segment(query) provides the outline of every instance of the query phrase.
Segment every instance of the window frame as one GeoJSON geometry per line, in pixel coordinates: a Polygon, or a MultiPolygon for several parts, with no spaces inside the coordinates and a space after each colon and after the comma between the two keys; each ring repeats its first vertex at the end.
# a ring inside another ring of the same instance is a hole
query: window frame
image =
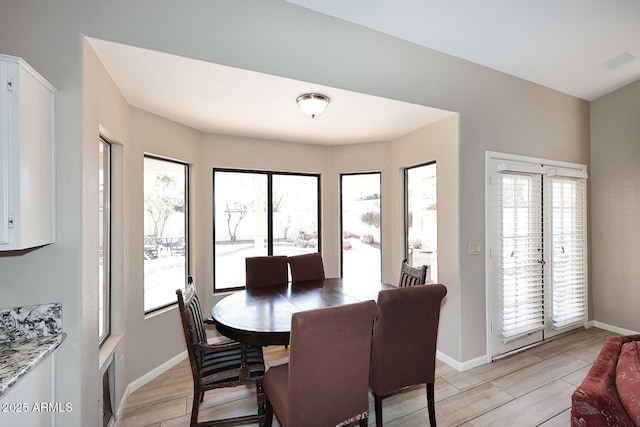
{"type": "Polygon", "coordinates": [[[100,349],[111,335],[112,323],[112,273],[111,269],[112,247],[112,235],[111,231],[112,219],[112,144],[100,134],[98,140],[100,147],[108,148],[103,150],[103,223],[99,226],[103,228],[103,287],[102,291],[103,303],[103,334],[99,334],[98,340],[100,349]]]}
{"type": "MultiPolygon", "coordinates": [[[[185,276],[182,290],[186,289],[187,279],[191,272],[191,261],[190,263],[191,245],[190,230],[191,230],[190,207],[191,200],[190,193],[191,187],[190,183],[191,165],[184,161],[148,153],[145,152],[143,158],[143,213],[144,211],[144,159],[149,159],[168,162],[184,166],[185,170],[185,186],[184,190],[185,198],[184,210],[185,220],[185,230],[184,234],[185,238],[185,276]]],[[[144,287],[145,275],[143,266],[143,309],[145,317],[159,311],[173,306],[177,306],[177,299],[149,310],[144,309],[145,294],[144,287]]],[[[144,225],[143,228],[143,234],[142,241],[144,241],[144,225]]],[[[144,262],[144,248],[143,250],[143,264],[144,262]]]]}
{"type": "MultiPolygon", "coordinates": [[[[409,225],[409,209],[408,202],[409,204],[408,183],[408,175],[410,170],[426,166],[437,165],[437,161],[435,160],[426,162],[406,167],[403,168],[403,189],[404,229],[404,259],[409,259],[409,252],[408,231],[409,225]]],[[[436,189],[436,204],[437,202],[437,187],[436,189]]],[[[437,178],[437,168],[436,170],[436,180],[437,178]]]]}
{"type": "Polygon", "coordinates": [[[212,247],[213,251],[212,262],[214,273],[212,279],[213,294],[219,293],[236,291],[245,289],[245,286],[232,287],[221,289],[216,289],[216,277],[215,273],[216,263],[216,239],[215,180],[216,172],[235,173],[258,174],[267,175],[267,252],[268,256],[273,256],[273,175],[316,177],[317,181],[317,207],[318,241],[317,252],[321,253],[322,247],[322,228],[321,219],[322,215],[321,198],[321,183],[322,175],[318,173],[297,172],[247,169],[237,168],[227,168],[213,167],[212,172],[212,247]]]}
{"type": "MultiPolygon", "coordinates": [[[[382,206],[382,171],[372,171],[368,172],[360,172],[340,173],[340,186],[339,190],[340,204],[340,216],[339,220],[340,234],[339,240],[340,256],[340,277],[343,277],[343,267],[344,263],[343,256],[343,231],[343,177],[347,176],[370,175],[378,175],[379,179],[380,199],[380,235],[382,240],[383,211],[382,206]]],[[[380,278],[382,278],[382,242],[380,242],[380,278]]]]}

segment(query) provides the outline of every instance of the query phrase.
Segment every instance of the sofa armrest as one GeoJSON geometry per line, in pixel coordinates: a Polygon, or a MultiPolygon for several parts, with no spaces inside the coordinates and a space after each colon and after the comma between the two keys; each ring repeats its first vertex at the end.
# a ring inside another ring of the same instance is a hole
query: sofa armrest
{"type": "Polygon", "coordinates": [[[592,380],[583,382],[572,395],[572,404],[571,411],[572,427],[603,427],[607,426],[626,427],[636,427],[626,412],[619,401],[615,387],[615,384],[607,384],[597,379],[592,380]]]}
{"type": "Polygon", "coordinates": [[[597,427],[604,426],[635,427],[635,424],[624,409],[618,397],[616,386],[616,369],[622,345],[626,342],[634,340],[640,340],[640,335],[612,337],[608,339],[583,382],[572,395],[571,419],[573,427],[597,427]]]}

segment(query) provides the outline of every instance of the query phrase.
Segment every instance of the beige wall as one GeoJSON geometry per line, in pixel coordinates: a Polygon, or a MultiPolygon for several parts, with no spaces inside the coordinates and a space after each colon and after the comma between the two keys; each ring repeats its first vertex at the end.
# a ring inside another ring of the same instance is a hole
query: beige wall
{"type": "MultiPolygon", "coordinates": [[[[438,346],[439,351],[456,360],[460,360],[461,315],[460,310],[459,251],[458,245],[459,221],[459,146],[458,129],[459,123],[457,113],[392,141],[332,147],[332,169],[330,194],[325,196],[334,204],[334,215],[339,215],[340,174],[358,172],[381,172],[382,188],[381,211],[382,225],[382,280],[391,283],[397,283],[405,251],[404,230],[404,168],[433,161],[437,162],[438,232],[439,281],[448,287],[448,295],[443,305],[438,346]]],[[[330,238],[340,243],[339,217],[337,223],[330,238]]],[[[340,251],[336,250],[334,256],[339,257],[340,251]]]]}
{"type": "MultiPolygon", "coordinates": [[[[23,57],[57,87],[56,124],[58,175],[56,182],[58,208],[65,214],[58,216],[56,244],[23,255],[0,258],[0,296],[4,307],[59,301],[63,302],[64,330],[70,335],[60,350],[57,389],[59,401],[72,402],[75,411],[56,415],[61,426],[94,426],[101,415],[96,397],[99,386],[96,363],[95,337],[97,276],[94,272],[96,245],[95,231],[89,229],[96,220],[91,214],[95,194],[84,177],[97,176],[97,166],[91,159],[91,147],[96,140],[83,134],[96,123],[83,108],[93,101],[83,96],[83,35],[144,47],[218,63],[459,112],[460,217],[459,246],[464,248],[469,241],[484,242],[484,150],[492,150],[588,164],[589,156],[589,103],[495,71],[278,0],[238,0],[231,2],[210,2],[201,0],[113,2],[58,0],[32,0],[3,3],[0,18],[0,52],[23,57]]],[[[460,255],[460,300],[448,302],[460,305],[460,338],[454,344],[462,362],[485,354],[484,258],[460,255]]],[[[140,152],[130,153],[132,161],[125,160],[127,178],[141,171],[140,152]]],[[[128,213],[140,207],[140,201],[133,194],[126,198],[128,213]]],[[[148,342],[158,337],[141,325],[139,334],[148,342]]],[[[131,218],[131,231],[140,224],[142,218],[131,218]]],[[[162,316],[155,324],[159,328],[171,320],[162,316]]],[[[132,283],[140,276],[132,267],[129,272],[132,283]]],[[[167,155],[179,148],[166,145],[167,155]]],[[[137,252],[127,245],[132,256],[137,252]]]]}
{"type": "Polygon", "coordinates": [[[591,102],[591,156],[592,164],[590,177],[592,201],[591,207],[592,261],[591,267],[593,318],[603,323],[634,331],[640,331],[640,287],[639,283],[640,267],[634,248],[640,235],[640,140],[640,80],[591,102]]]}
{"type": "Polygon", "coordinates": [[[375,142],[363,144],[333,146],[331,152],[331,173],[329,177],[330,203],[334,206],[333,211],[331,234],[326,237],[336,244],[336,250],[327,256],[332,257],[336,266],[335,275],[339,275],[340,270],[341,244],[342,239],[340,227],[340,175],[346,173],[369,172],[381,172],[381,258],[382,280],[391,283],[397,283],[397,277],[393,277],[391,261],[392,245],[392,230],[390,225],[393,220],[390,200],[394,191],[391,187],[390,176],[391,172],[392,142],[375,142]]]}
{"type": "MultiPolygon", "coordinates": [[[[124,199],[125,189],[123,178],[125,148],[129,141],[129,124],[128,105],[106,71],[88,42],[83,42],[83,65],[84,69],[83,102],[84,117],[83,136],[83,161],[86,166],[83,171],[83,220],[84,224],[83,247],[95,247],[98,243],[98,218],[97,214],[98,198],[98,176],[96,172],[98,165],[98,138],[100,134],[112,143],[112,175],[111,274],[112,290],[111,299],[112,305],[111,332],[113,336],[121,335],[114,350],[116,373],[116,402],[120,402],[129,381],[124,361],[125,353],[125,283],[129,277],[124,273],[128,266],[128,259],[125,254],[125,203],[124,199]]],[[[89,344],[83,346],[88,365],[95,369],[97,365],[98,350],[95,341],[98,331],[97,305],[98,291],[96,284],[98,273],[98,251],[83,253],[87,266],[83,270],[83,294],[84,326],[89,344]]],[[[101,399],[101,390],[87,387],[82,394],[94,399],[101,399]]],[[[87,369],[87,376],[96,374],[87,369]]],[[[66,330],[68,322],[64,321],[63,325],[66,330]]],[[[102,354],[102,359],[106,358],[109,354],[102,354]]]]}
{"type": "MultiPolygon", "coordinates": [[[[83,164],[82,139],[82,40],[77,33],[73,36],[67,31],[54,31],[49,34],[27,32],[25,28],[35,25],[24,21],[34,10],[12,10],[14,5],[3,4],[0,16],[0,52],[23,57],[58,89],[56,97],[56,165],[58,173],[56,180],[57,204],[56,243],[19,256],[0,257],[0,299],[3,308],[61,301],[63,308],[63,329],[69,335],[58,351],[56,375],[58,379],[56,392],[61,401],[70,402],[78,411],[56,415],[59,425],[80,426],[85,402],[91,408],[92,420],[97,420],[98,405],[90,403],[97,394],[97,365],[96,350],[87,349],[87,354],[83,353],[89,335],[93,334],[94,342],[98,332],[89,318],[85,328],[83,306],[84,291],[82,277],[83,266],[82,241],[82,168],[83,164]],[[70,43],[74,46],[73,53],[66,49],[54,54],[54,45],[63,46],[70,43]],[[49,43],[48,48],[40,45],[42,39],[49,43]],[[91,367],[93,372],[85,374],[91,367]]],[[[63,25],[69,21],[60,13],[49,9],[47,18],[37,13],[39,24],[53,21],[63,25]]],[[[93,312],[91,317],[97,320],[97,313],[93,312]]],[[[97,177],[97,163],[94,169],[97,177]]]]}
{"type": "MultiPolygon", "coordinates": [[[[131,107],[129,111],[130,119],[130,135],[131,143],[127,152],[125,177],[127,206],[125,220],[128,224],[127,247],[130,265],[126,290],[126,323],[128,369],[130,381],[134,381],[186,349],[178,309],[174,307],[145,316],[143,287],[144,265],[143,256],[144,214],[143,171],[144,155],[148,154],[181,161],[190,165],[190,236],[192,240],[190,256],[191,271],[196,278],[203,276],[204,267],[203,246],[208,236],[201,231],[206,227],[206,186],[202,178],[202,137],[200,132],[138,109],[131,107]]],[[[198,281],[197,285],[200,292],[204,294],[204,284],[198,281]]]]}
{"type": "Polygon", "coordinates": [[[589,165],[589,106],[587,102],[570,97],[540,86],[518,80],[512,77],[499,78],[499,75],[489,75],[488,70],[475,77],[468,75],[468,83],[458,89],[470,93],[468,100],[461,106],[460,113],[460,262],[462,332],[461,343],[461,360],[469,360],[486,355],[485,252],[480,256],[467,256],[468,244],[472,242],[484,243],[484,213],[485,205],[484,182],[484,159],[486,150],[589,165]]]}
{"type": "Polygon", "coordinates": [[[462,325],[461,300],[459,230],[460,226],[459,131],[459,118],[457,114],[393,141],[392,149],[392,166],[390,172],[392,194],[391,203],[392,219],[391,262],[393,278],[398,277],[401,262],[404,256],[403,168],[436,160],[437,175],[438,271],[438,281],[447,287],[447,293],[442,308],[438,339],[438,350],[457,361],[463,361],[461,350],[462,325]]]}
{"type": "MultiPolygon", "coordinates": [[[[322,249],[328,276],[338,276],[340,270],[339,173],[381,171],[383,179],[383,279],[392,283],[396,282],[404,250],[402,168],[434,160],[439,161],[439,191],[442,195],[441,205],[445,213],[440,219],[443,223],[441,247],[443,251],[442,266],[444,281],[457,293],[458,283],[457,249],[451,250],[457,240],[445,237],[457,234],[457,206],[457,118],[446,119],[394,141],[344,146],[321,146],[200,133],[152,114],[131,108],[131,142],[128,152],[127,187],[128,242],[130,254],[142,254],[142,221],[141,168],[136,166],[145,152],[190,162],[195,179],[192,183],[192,270],[204,302],[203,309],[206,313],[222,295],[213,295],[212,190],[212,171],[213,167],[290,172],[317,173],[321,175],[322,249]]],[[[127,355],[131,382],[185,350],[175,308],[146,319],[142,316],[142,292],[137,283],[142,283],[143,263],[141,256],[129,256],[130,270],[127,287],[127,355]],[[139,354],[142,345],[152,349],[153,356],[139,354]]],[[[449,308],[445,308],[443,318],[452,320],[442,322],[447,328],[442,337],[459,337],[459,327],[448,329],[450,324],[460,325],[459,310],[449,315],[449,308]]],[[[455,359],[457,347],[450,346],[441,350],[455,359]]]]}
{"type": "MultiPolygon", "coordinates": [[[[335,278],[340,272],[339,174],[370,171],[382,171],[383,214],[382,219],[383,279],[392,283],[396,282],[404,250],[402,168],[435,160],[440,164],[438,189],[445,214],[440,217],[443,257],[441,269],[447,284],[455,279],[452,289],[457,289],[457,257],[452,257],[451,247],[458,240],[446,238],[457,233],[457,214],[450,214],[457,210],[457,117],[446,119],[392,142],[382,142],[344,146],[322,146],[210,134],[203,134],[142,110],[130,108],[131,143],[127,153],[127,195],[128,251],[132,254],[142,254],[142,216],[141,157],[145,152],[189,162],[192,168],[192,240],[192,269],[203,303],[205,313],[224,295],[213,295],[212,188],[212,171],[213,167],[290,172],[317,173],[321,175],[322,247],[327,275],[335,278]]],[[[134,381],[183,351],[184,345],[175,307],[145,319],[142,315],[142,289],[136,283],[142,283],[143,267],[142,256],[129,256],[130,268],[126,293],[126,326],[129,381],[134,381]],[[150,348],[152,355],[140,353],[140,348],[150,348]]],[[[445,308],[443,317],[453,319],[442,323],[448,328],[449,323],[459,325],[459,310],[449,316],[449,308],[445,308]]],[[[459,337],[458,327],[445,330],[444,337],[459,337]]],[[[454,346],[441,350],[455,358],[454,346]]]]}

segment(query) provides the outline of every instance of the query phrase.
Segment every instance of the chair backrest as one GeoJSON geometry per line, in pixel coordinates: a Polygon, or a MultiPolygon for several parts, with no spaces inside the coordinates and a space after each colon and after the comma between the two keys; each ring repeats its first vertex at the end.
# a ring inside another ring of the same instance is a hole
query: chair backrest
{"type": "Polygon", "coordinates": [[[293,256],[289,256],[288,260],[291,270],[292,282],[298,282],[312,280],[321,280],[325,278],[325,275],[322,256],[320,253],[317,252],[311,253],[293,256]]]}
{"type": "Polygon", "coordinates": [[[183,330],[193,375],[194,381],[197,381],[199,377],[198,373],[202,364],[201,356],[199,352],[195,351],[194,346],[198,344],[207,344],[207,338],[203,320],[201,308],[192,277],[188,276],[187,285],[184,292],[180,289],[176,289],[179,310],[182,322],[183,330]]]}
{"type": "Polygon", "coordinates": [[[289,372],[289,420],[291,426],[334,426],[350,418],[368,411],[368,377],[373,321],[378,312],[377,307],[373,300],[353,304],[299,312],[292,315],[289,372]]]}
{"type": "Polygon", "coordinates": [[[284,284],[288,283],[288,273],[287,256],[261,256],[257,257],[250,257],[246,258],[246,285],[247,289],[252,289],[266,286],[270,286],[284,284]]]}
{"type": "Polygon", "coordinates": [[[378,297],[379,314],[375,323],[372,343],[370,384],[372,391],[378,395],[385,395],[410,385],[434,382],[436,345],[441,302],[448,290],[441,284],[432,284],[434,285],[399,288],[380,291],[378,297]]]}
{"type": "Polygon", "coordinates": [[[399,283],[399,287],[413,286],[417,285],[421,285],[425,284],[426,280],[427,266],[413,267],[409,265],[406,259],[402,263],[400,278],[399,283]]]}

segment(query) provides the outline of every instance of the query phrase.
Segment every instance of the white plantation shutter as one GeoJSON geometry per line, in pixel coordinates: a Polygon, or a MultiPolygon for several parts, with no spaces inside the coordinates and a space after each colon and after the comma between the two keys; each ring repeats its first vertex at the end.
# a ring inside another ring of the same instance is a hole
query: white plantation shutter
{"type": "Polygon", "coordinates": [[[548,193],[551,207],[551,248],[552,300],[552,326],[557,329],[587,320],[586,232],[586,183],[584,179],[559,176],[546,177],[548,193]]]}
{"type": "Polygon", "coordinates": [[[544,311],[542,259],[542,195],[541,174],[531,173],[526,168],[504,167],[497,167],[498,172],[491,186],[493,213],[498,221],[499,235],[496,250],[492,255],[499,300],[499,328],[501,340],[506,343],[540,330],[544,329],[544,311]]]}
{"type": "Polygon", "coordinates": [[[586,189],[587,169],[584,165],[505,154],[487,152],[487,195],[486,226],[488,254],[487,263],[488,308],[490,353],[493,358],[524,348],[583,325],[588,317],[588,285],[587,264],[586,189]]]}

